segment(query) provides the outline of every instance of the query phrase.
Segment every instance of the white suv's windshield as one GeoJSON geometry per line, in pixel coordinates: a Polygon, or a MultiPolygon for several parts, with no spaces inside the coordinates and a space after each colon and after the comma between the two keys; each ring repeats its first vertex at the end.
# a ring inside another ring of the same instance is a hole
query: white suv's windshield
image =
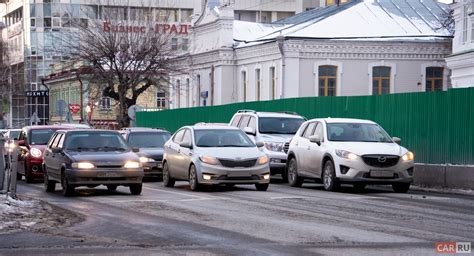
{"type": "Polygon", "coordinates": [[[300,126],[305,120],[301,118],[289,118],[269,117],[259,117],[259,132],[269,134],[295,134],[300,126]]]}
{"type": "Polygon", "coordinates": [[[327,133],[329,141],[337,141],[368,142],[377,142],[388,143],[393,142],[389,136],[380,126],[376,124],[354,123],[327,123],[327,133]]]}
{"type": "Polygon", "coordinates": [[[209,130],[195,130],[195,142],[198,147],[255,147],[255,145],[248,137],[245,133],[240,130],[223,130],[225,129],[219,130],[215,129],[209,130]]]}

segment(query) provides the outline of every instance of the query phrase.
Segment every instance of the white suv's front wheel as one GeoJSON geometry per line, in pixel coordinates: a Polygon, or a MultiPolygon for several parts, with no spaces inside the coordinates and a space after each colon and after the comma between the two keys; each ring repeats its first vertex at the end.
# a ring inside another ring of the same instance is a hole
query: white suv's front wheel
{"type": "Polygon", "coordinates": [[[338,189],[339,187],[339,185],[337,181],[336,180],[335,170],[333,162],[330,160],[329,160],[325,162],[323,172],[323,179],[324,189],[327,191],[334,191],[338,189]]]}
{"type": "Polygon", "coordinates": [[[288,164],[287,173],[289,185],[293,187],[301,187],[303,180],[302,178],[298,176],[297,163],[296,158],[294,157],[292,157],[289,162],[288,164]]]}

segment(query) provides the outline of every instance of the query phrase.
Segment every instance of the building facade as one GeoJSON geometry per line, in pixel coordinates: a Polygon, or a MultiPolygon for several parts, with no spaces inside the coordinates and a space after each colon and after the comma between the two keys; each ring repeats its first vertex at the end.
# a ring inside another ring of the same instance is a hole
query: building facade
{"type": "Polygon", "coordinates": [[[174,96],[172,107],[176,108],[180,107],[227,104],[236,102],[268,100],[294,97],[329,96],[377,95],[395,93],[447,90],[450,86],[449,81],[449,70],[444,59],[451,53],[451,38],[447,31],[437,29],[434,23],[437,17],[447,11],[447,6],[433,1],[413,1],[409,2],[394,0],[384,6],[381,2],[366,0],[368,1],[355,1],[343,5],[311,10],[272,24],[261,24],[233,20],[234,14],[232,8],[222,8],[217,17],[213,11],[205,15],[193,29],[191,55],[193,60],[192,71],[188,77],[176,77],[175,82],[190,78],[191,84],[186,93],[180,90],[171,94],[174,96]],[[390,3],[394,1],[401,5],[411,3],[411,8],[396,8],[390,3]],[[422,24],[414,20],[426,20],[422,24]],[[344,26],[337,26],[333,24],[347,24],[344,26]]]}
{"type": "Polygon", "coordinates": [[[474,0],[460,0],[450,6],[454,9],[455,33],[453,41],[452,54],[446,58],[447,63],[452,72],[451,76],[453,88],[474,87],[474,0]]]}
{"type": "MultiPolygon", "coordinates": [[[[119,0],[107,1],[88,0],[63,0],[59,1],[43,0],[0,0],[0,4],[5,5],[5,12],[2,19],[6,25],[7,40],[11,50],[12,82],[17,89],[12,97],[11,118],[13,127],[20,127],[27,124],[32,114],[36,112],[42,123],[46,123],[48,119],[50,100],[46,93],[48,89],[42,83],[42,78],[46,77],[51,71],[51,65],[68,60],[67,56],[46,50],[54,47],[57,42],[56,38],[60,37],[74,29],[71,24],[75,23],[86,24],[92,20],[101,19],[104,11],[116,13],[114,18],[121,21],[152,20],[158,23],[179,24],[191,25],[191,21],[203,11],[205,5],[213,4],[217,6],[233,3],[237,5],[236,17],[243,19],[253,19],[267,22],[286,17],[307,9],[315,8],[326,2],[330,4],[334,1],[308,0],[284,0],[274,1],[262,0],[258,2],[245,0],[181,0],[159,1],[150,0],[140,1],[119,0]],[[41,90],[42,94],[32,93],[41,90]]],[[[172,47],[186,51],[189,40],[186,36],[171,38],[172,47]]],[[[166,105],[163,100],[162,105],[166,105]]]]}

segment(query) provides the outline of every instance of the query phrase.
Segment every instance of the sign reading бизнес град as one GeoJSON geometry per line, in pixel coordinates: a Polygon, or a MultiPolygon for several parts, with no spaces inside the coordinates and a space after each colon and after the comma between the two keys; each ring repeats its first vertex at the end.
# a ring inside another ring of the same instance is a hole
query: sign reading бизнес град
{"type": "Polygon", "coordinates": [[[102,28],[104,32],[132,33],[145,33],[150,32],[168,34],[175,34],[188,35],[191,25],[187,24],[178,24],[158,23],[154,25],[149,26],[131,25],[116,25],[109,22],[104,22],[102,28]]]}

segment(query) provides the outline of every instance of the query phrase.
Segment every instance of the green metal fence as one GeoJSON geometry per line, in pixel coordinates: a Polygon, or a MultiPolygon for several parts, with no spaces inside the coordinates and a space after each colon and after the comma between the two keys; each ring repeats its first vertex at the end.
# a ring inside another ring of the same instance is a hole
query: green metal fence
{"type": "Polygon", "coordinates": [[[375,121],[385,128],[390,135],[402,138],[402,145],[415,152],[417,162],[422,163],[442,164],[446,163],[457,164],[474,164],[474,87],[464,89],[453,89],[443,92],[394,94],[379,96],[321,97],[296,98],[268,101],[238,103],[211,107],[200,107],[152,112],[137,112],[137,125],[147,127],[161,127],[173,132],[182,126],[202,122],[222,122],[227,123],[238,109],[251,109],[259,111],[294,111],[308,118],[331,117],[361,118],[375,121]]]}

